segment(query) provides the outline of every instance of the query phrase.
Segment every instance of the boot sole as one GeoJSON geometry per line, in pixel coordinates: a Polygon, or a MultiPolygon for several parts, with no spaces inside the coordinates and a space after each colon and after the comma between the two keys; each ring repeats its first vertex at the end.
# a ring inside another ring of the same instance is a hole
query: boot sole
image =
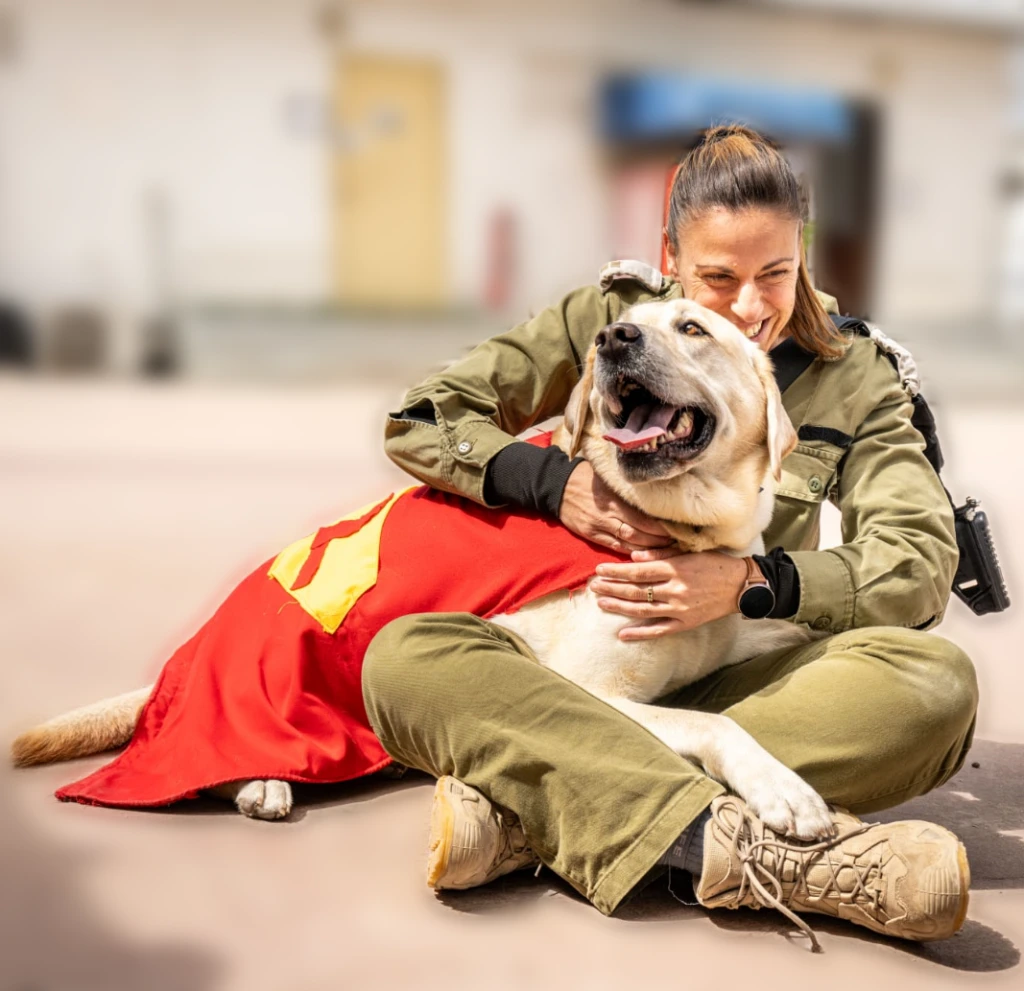
{"type": "Polygon", "coordinates": [[[454,814],[445,792],[446,778],[439,779],[435,788],[431,812],[428,846],[427,885],[437,890],[442,887],[441,883],[448,870],[454,832],[454,814]]]}
{"type": "Polygon", "coordinates": [[[963,843],[958,842],[957,860],[961,886],[961,909],[953,923],[953,933],[959,931],[966,919],[969,902],[969,893],[971,878],[970,870],[965,847],[963,843]]]}

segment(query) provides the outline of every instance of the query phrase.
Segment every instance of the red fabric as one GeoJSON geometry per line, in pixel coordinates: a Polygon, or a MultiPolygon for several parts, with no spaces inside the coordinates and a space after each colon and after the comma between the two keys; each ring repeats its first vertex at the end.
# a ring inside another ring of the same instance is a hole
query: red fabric
{"type": "Polygon", "coordinates": [[[377,584],[362,596],[334,634],[328,634],[268,572],[269,561],[241,582],[199,632],[173,655],[164,668],[127,749],[107,766],[57,792],[57,798],[101,805],[154,806],[197,795],[197,791],[229,780],[271,778],[305,782],[339,782],[377,771],[390,760],[369,726],[361,693],[361,666],[369,641],[388,621],[413,612],[466,611],[485,618],[517,609],[547,593],[583,587],[599,562],[622,559],[577,537],[557,523],[536,516],[492,510],[424,487],[402,495],[391,509],[383,527],[377,584]]]}

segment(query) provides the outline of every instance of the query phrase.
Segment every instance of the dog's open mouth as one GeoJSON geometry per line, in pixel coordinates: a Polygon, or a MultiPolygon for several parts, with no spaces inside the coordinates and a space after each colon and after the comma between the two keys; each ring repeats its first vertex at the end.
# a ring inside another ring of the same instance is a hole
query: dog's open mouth
{"type": "Polygon", "coordinates": [[[634,379],[623,375],[616,382],[616,397],[609,404],[609,410],[615,416],[616,426],[604,434],[604,438],[617,446],[622,453],[635,455],[666,454],[677,461],[692,457],[707,447],[714,433],[714,417],[698,405],[674,405],[655,395],[634,379]]]}

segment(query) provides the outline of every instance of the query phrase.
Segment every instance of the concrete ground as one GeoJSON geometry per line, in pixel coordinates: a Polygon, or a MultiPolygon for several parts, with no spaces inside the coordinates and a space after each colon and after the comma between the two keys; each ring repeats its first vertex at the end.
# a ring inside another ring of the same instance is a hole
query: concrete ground
{"type": "MultiPolygon", "coordinates": [[[[484,889],[437,898],[424,886],[423,871],[431,784],[424,776],[305,792],[289,822],[251,822],[211,800],[148,813],[57,803],[52,790],[98,766],[104,758],[23,771],[0,770],[0,991],[87,989],[278,989],[519,987],[716,987],[941,988],[1024,986],[1019,947],[1024,943],[1024,728],[1022,721],[1024,608],[978,620],[955,602],[942,629],[975,657],[983,694],[972,762],[945,788],[886,815],[928,817],[955,829],[967,843],[975,881],[969,918],[961,934],[938,945],[903,945],[812,917],[826,953],[812,956],[780,917],[768,912],[708,912],[678,904],[662,889],[646,893],[615,918],[604,918],[550,873],[517,875],[484,889]]],[[[40,718],[146,683],[239,578],[285,543],[405,481],[380,453],[382,415],[401,394],[398,386],[371,382],[314,390],[182,385],[152,386],[0,378],[0,734],[6,739],[40,718]]],[[[982,496],[994,520],[1012,593],[1024,589],[1024,527],[1015,514],[1024,477],[1018,442],[1024,431],[1024,405],[983,405],[974,401],[941,408],[950,488],[982,496]]]]}

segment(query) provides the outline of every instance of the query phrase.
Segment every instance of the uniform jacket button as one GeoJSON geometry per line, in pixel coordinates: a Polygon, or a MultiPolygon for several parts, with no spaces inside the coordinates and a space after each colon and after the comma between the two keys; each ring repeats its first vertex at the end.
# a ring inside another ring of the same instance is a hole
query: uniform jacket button
{"type": "Polygon", "coordinates": [[[816,494],[822,490],[822,481],[819,476],[815,475],[808,480],[808,487],[811,492],[816,494]]]}
{"type": "Polygon", "coordinates": [[[466,454],[470,452],[472,448],[472,443],[468,441],[463,441],[458,444],[457,449],[460,454],[466,454]]]}
{"type": "Polygon", "coordinates": [[[830,629],[831,625],[831,617],[827,615],[822,615],[815,619],[812,624],[812,628],[818,631],[826,631],[830,629]]]}

